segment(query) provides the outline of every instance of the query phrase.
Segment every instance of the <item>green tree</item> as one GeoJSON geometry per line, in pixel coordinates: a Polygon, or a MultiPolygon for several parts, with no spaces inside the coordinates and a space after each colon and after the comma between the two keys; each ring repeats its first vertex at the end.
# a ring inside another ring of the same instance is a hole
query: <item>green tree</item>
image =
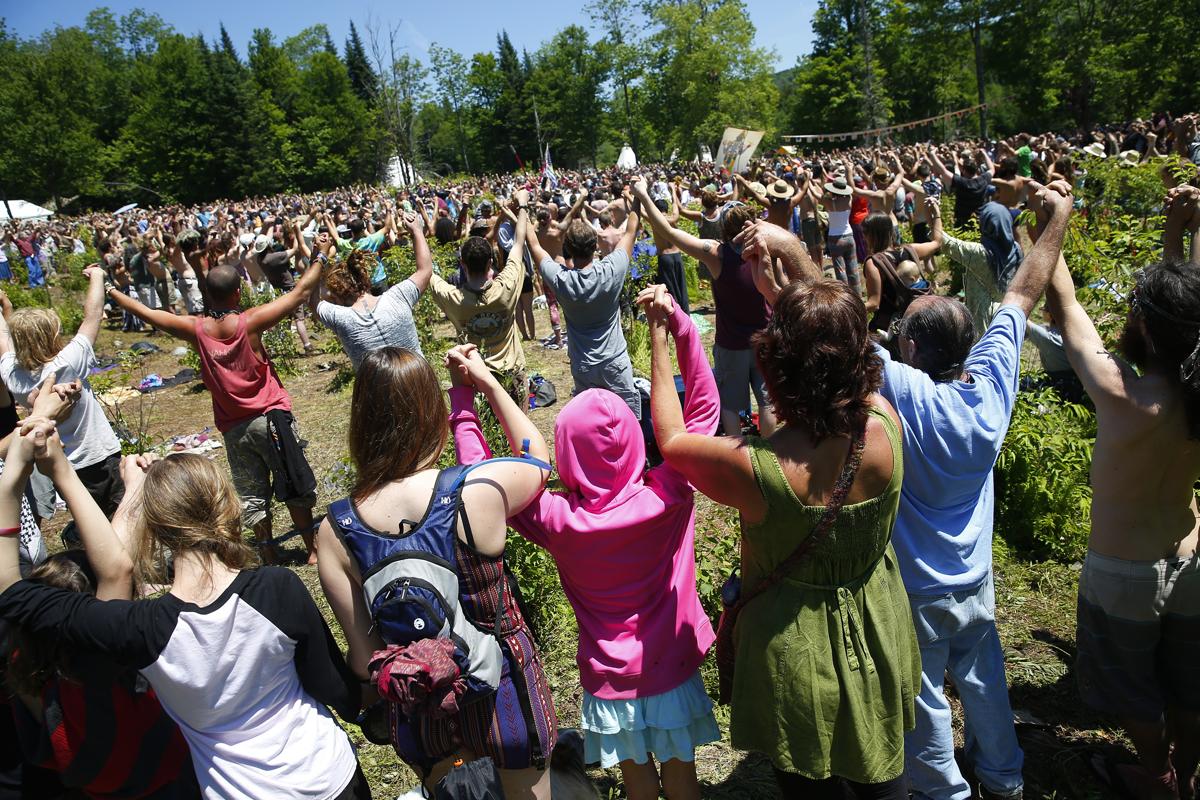
{"type": "MultiPolygon", "coordinates": [[[[471,171],[465,120],[465,109],[471,87],[469,80],[469,69],[466,59],[456,51],[435,44],[431,45],[429,53],[435,84],[435,93],[444,107],[452,113],[457,135],[458,153],[461,157],[460,167],[466,171],[471,171]]],[[[440,119],[437,128],[441,133],[441,124],[440,119]]]]}
{"type": "Polygon", "coordinates": [[[537,52],[528,88],[539,112],[545,142],[553,146],[555,156],[561,163],[574,165],[586,159],[595,163],[600,138],[603,103],[601,88],[607,74],[607,65],[588,40],[587,33],[582,27],[572,25],[559,32],[537,52]]]}
{"type": "Polygon", "coordinates": [[[349,34],[345,43],[344,54],[344,59],[350,78],[352,88],[356,95],[363,101],[372,102],[377,86],[377,78],[371,65],[362,41],[353,21],[351,21],[349,34]]]}

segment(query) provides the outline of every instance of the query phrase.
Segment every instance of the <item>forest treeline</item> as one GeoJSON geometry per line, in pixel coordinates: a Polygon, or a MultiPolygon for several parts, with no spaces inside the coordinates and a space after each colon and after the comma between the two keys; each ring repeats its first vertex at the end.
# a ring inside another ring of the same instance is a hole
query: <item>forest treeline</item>
{"type": "MultiPolygon", "coordinates": [[[[611,163],[625,142],[644,160],[691,159],[702,143],[714,149],[725,125],[767,130],[768,147],[782,134],[851,130],[934,115],[987,100],[989,119],[965,118],[956,124],[970,134],[983,122],[996,131],[1064,129],[1200,107],[1200,48],[1194,47],[1194,10],[1181,0],[822,0],[812,20],[813,47],[795,66],[777,74],[771,43],[802,33],[785,27],[756,31],[741,0],[595,0],[586,8],[592,24],[565,26],[533,51],[516,49],[499,18],[494,51],[461,53],[449,42],[432,44],[427,53],[407,48],[399,26],[368,19],[352,22],[346,40],[336,43],[323,23],[286,38],[258,28],[247,42],[234,42],[223,27],[212,37],[181,33],[156,14],[138,10],[119,17],[101,6],[81,25],[32,33],[0,28],[0,187],[9,197],[90,206],[134,200],[156,204],[326,188],[381,179],[389,159],[397,155],[425,174],[502,171],[539,163],[547,144],[556,163],[571,166],[611,163]]],[[[962,131],[941,128],[911,132],[920,137],[952,136],[962,131]]]]}

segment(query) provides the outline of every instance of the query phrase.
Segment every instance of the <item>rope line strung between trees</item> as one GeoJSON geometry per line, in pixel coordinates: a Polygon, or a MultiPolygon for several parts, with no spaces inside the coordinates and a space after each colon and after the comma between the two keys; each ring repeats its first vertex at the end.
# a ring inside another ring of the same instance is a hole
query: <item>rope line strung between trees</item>
{"type": "Polygon", "coordinates": [[[989,103],[982,103],[926,118],[877,128],[849,132],[818,134],[781,135],[780,139],[792,141],[830,141],[839,139],[871,137],[902,130],[907,130],[922,126],[940,122],[952,118],[959,119],[966,115],[989,107],[989,103]]]}

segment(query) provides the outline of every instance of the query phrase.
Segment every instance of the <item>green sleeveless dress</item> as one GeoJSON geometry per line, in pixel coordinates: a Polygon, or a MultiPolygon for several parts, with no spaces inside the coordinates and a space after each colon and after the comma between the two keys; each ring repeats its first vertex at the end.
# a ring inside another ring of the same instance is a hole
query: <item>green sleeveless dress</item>
{"type": "MultiPolygon", "coordinates": [[[[914,698],[919,689],[921,662],[908,601],[890,541],[903,479],[901,434],[890,417],[872,408],[871,413],[883,422],[892,448],[894,468],[890,482],[881,495],[864,502],[845,505],[828,535],[790,575],[745,606],[735,627],[736,663],[731,709],[731,740],[734,748],[764,752],[776,768],[820,780],[834,775],[862,783],[884,782],[900,776],[904,768],[904,732],[915,727],[914,698]]],[[[792,492],[769,441],[753,438],[747,441],[758,484],[769,507],[765,522],[756,526],[743,525],[741,550],[743,586],[752,587],[788,556],[819,522],[825,507],[805,506],[792,492]]]]}

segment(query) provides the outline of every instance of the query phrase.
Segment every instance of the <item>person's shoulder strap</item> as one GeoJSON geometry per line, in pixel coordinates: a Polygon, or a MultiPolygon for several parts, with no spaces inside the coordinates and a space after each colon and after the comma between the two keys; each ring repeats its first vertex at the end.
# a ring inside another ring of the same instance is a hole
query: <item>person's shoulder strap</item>
{"type": "Polygon", "coordinates": [[[738,610],[759,595],[776,584],[803,562],[816,546],[828,535],[839,515],[858,472],[865,446],[865,425],[852,435],[847,459],[822,516],[810,533],[789,556],[778,564],[771,573],[748,591],[743,591],[737,603],[738,610]]]}
{"type": "Polygon", "coordinates": [[[873,405],[868,411],[869,415],[879,419],[883,426],[891,447],[893,459],[893,469],[892,476],[889,482],[889,489],[901,482],[903,474],[903,440],[900,428],[889,414],[873,405]]]}

